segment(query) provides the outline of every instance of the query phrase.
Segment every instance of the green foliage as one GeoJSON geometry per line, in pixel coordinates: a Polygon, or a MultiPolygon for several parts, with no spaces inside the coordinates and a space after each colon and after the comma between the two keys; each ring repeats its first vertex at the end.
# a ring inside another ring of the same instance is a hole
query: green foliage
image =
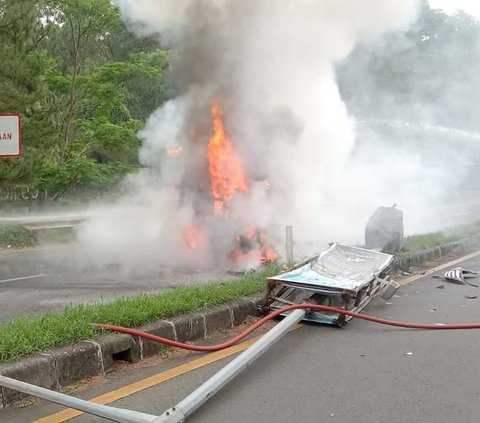
{"type": "Polygon", "coordinates": [[[168,66],[168,53],[161,50],[157,39],[137,37],[121,21],[118,9],[108,0],[0,0],[0,112],[13,112],[22,114],[22,158],[0,159],[0,184],[28,184],[33,187],[45,187],[57,193],[57,197],[74,194],[82,190],[108,190],[119,182],[125,174],[138,168],[138,152],[140,142],[136,134],[152,111],[166,100],[164,74],[168,66]]]}
{"type": "Polygon", "coordinates": [[[134,167],[121,163],[109,163],[101,164],[90,158],[81,156],[70,159],[63,164],[56,164],[45,169],[38,183],[38,187],[43,190],[53,193],[58,198],[68,193],[70,195],[87,191],[91,191],[100,194],[110,189],[119,183],[127,173],[134,171],[134,167]]]}
{"type": "Polygon", "coordinates": [[[405,33],[393,33],[376,42],[366,42],[356,48],[350,56],[337,67],[338,78],[342,96],[354,115],[366,119],[394,119],[409,122],[425,121],[438,125],[480,131],[480,125],[477,114],[477,106],[480,101],[480,68],[479,64],[480,42],[480,22],[475,18],[461,11],[449,16],[439,10],[431,10],[427,1],[423,0],[423,9],[417,22],[405,33]],[[363,83],[358,83],[360,77],[363,83]]]}
{"type": "Polygon", "coordinates": [[[430,249],[445,244],[480,235],[480,220],[471,224],[451,228],[438,232],[405,237],[404,243],[405,247],[408,251],[417,251],[430,249]]]}
{"type": "Polygon", "coordinates": [[[106,323],[127,326],[136,326],[160,319],[169,318],[183,313],[187,313],[230,302],[240,298],[263,292],[265,288],[265,278],[278,273],[279,269],[275,267],[270,267],[261,272],[250,274],[238,280],[228,281],[199,286],[193,286],[171,289],[156,295],[143,294],[132,298],[120,298],[110,303],[100,304],[89,306],[82,305],[66,308],[63,313],[50,313],[38,318],[29,318],[15,319],[0,327],[0,362],[15,360],[25,356],[37,353],[85,339],[90,339],[102,332],[93,328],[92,323],[106,323]]]}
{"type": "Polygon", "coordinates": [[[13,225],[9,225],[5,226],[0,226],[0,248],[12,247],[17,248],[34,246],[38,244],[38,241],[35,235],[21,226],[13,225]]]}
{"type": "Polygon", "coordinates": [[[68,227],[64,228],[54,228],[38,229],[34,232],[37,239],[40,244],[65,244],[70,243],[76,240],[77,233],[75,228],[71,228],[68,227]]]}

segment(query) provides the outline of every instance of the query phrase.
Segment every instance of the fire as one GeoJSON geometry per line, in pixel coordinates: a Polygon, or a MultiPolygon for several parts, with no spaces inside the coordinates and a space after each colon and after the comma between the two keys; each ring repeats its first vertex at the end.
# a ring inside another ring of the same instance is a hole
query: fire
{"type": "Polygon", "coordinates": [[[224,112],[217,104],[213,104],[211,111],[214,129],[214,135],[210,138],[208,148],[208,159],[212,194],[214,198],[214,203],[215,213],[219,215],[223,214],[224,208],[224,203],[232,198],[237,191],[246,192],[249,190],[247,179],[243,170],[240,158],[225,131],[223,121],[224,112]]]}
{"type": "MultiPolygon", "coordinates": [[[[209,141],[207,155],[209,167],[211,191],[213,198],[215,214],[227,220],[232,218],[225,207],[226,203],[232,199],[237,192],[247,193],[250,189],[248,180],[243,169],[240,157],[226,133],[223,120],[224,112],[217,103],[213,103],[211,110],[214,132],[209,141]]],[[[268,247],[266,233],[262,230],[258,230],[253,224],[246,224],[243,233],[237,234],[233,240],[234,246],[228,255],[233,262],[247,264],[258,263],[265,264],[277,261],[278,255],[274,249],[268,247]]],[[[205,237],[201,229],[193,225],[189,225],[184,230],[184,238],[190,250],[195,250],[205,237]]],[[[183,146],[176,149],[167,151],[168,156],[176,156],[182,152],[183,146]]]]}
{"type": "Polygon", "coordinates": [[[278,259],[278,253],[273,249],[268,247],[266,233],[261,230],[257,230],[250,224],[243,235],[237,235],[235,247],[229,254],[230,259],[234,262],[240,263],[254,261],[264,264],[273,263],[278,259]]]}
{"type": "Polygon", "coordinates": [[[193,225],[190,225],[184,228],[184,238],[186,242],[189,249],[191,250],[195,250],[200,242],[203,238],[203,234],[201,229],[193,225]]]}
{"type": "Polygon", "coordinates": [[[274,249],[270,248],[267,247],[267,239],[266,234],[264,231],[260,231],[258,237],[259,235],[261,257],[261,262],[265,264],[266,263],[272,263],[276,262],[278,258],[278,254],[274,249]]]}
{"type": "Polygon", "coordinates": [[[256,232],[255,228],[251,225],[250,224],[245,232],[245,236],[249,239],[254,239],[256,236],[256,232]]]}
{"type": "Polygon", "coordinates": [[[167,148],[166,153],[168,157],[176,157],[180,156],[183,151],[184,147],[183,146],[179,146],[179,147],[171,149],[172,148],[167,148]]]}

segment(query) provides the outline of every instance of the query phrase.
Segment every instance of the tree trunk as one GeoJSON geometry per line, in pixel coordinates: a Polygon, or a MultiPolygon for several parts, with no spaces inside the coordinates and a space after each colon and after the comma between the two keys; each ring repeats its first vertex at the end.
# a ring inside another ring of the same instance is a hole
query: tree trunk
{"type": "Polygon", "coordinates": [[[75,36],[75,32],[73,23],[69,18],[69,24],[70,22],[72,40],[74,48],[74,54],[72,78],[69,101],[66,119],[65,120],[65,128],[61,153],[60,163],[63,165],[67,157],[67,149],[71,139],[72,126],[75,108],[77,83],[78,79],[80,64],[80,40],[81,34],[79,30],[78,36],[75,36]]]}

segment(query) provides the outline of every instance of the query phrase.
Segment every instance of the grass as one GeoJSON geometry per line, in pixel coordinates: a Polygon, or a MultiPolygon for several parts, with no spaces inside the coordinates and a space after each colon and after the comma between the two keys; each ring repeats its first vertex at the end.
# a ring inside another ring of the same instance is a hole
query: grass
{"type": "Polygon", "coordinates": [[[0,225],[0,248],[17,248],[30,247],[38,245],[38,240],[35,234],[31,232],[19,225],[0,225]]]}
{"type": "Polygon", "coordinates": [[[72,227],[65,228],[45,229],[37,230],[37,236],[39,243],[46,244],[50,244],[67,243],[72,242],[76,240],[76,228],[72,227]]]}
{"type": "Polygon", "coordinates": [[[198,286],[191,286],[171,289],[159,294],[153,295],[144,294],[129,298],[121,298],[109,303],[90,305],[81,305],[69,307],[60,313],[49,313],[39,318],[18,318],[0,326],[0,362],[17,360],[23,357],[97,336],[101,331],[95,328],[90,324],[97,322],[125,326],[136,326],[160,319],[172,317],[181,314],[201,310],[209,307],[227,303],[239,298],[256,294],[264,291],[266,286],[265,278],[274,275],[280,270],[273,266],[264,269],[260,272],[249,274],[240,279],[198,286]]]}
{"type": "Polygon", "coordinates": [[[33,247],[42,244],[51,244],[66,243],[74,241],[76,238],[76,232],[74,228],[41,229],[33,231],[25,229],[22,225],[0,225],[0,248],[20,248],[33,247]]]}
{"type": "Polygon", "coordinates": [[[462,239],[466,239],[480,234],[480,220],[471,224],[451,228],[438,232],[419,235],[406,236],[404,240],[404,245],[407,250],[411,252],[420,251],[429,249],[452,242],[458,241],[462,239]]]}
{"type": "MultiPolygon", "coordinates": [[[[276,267],[269,267],[259,272],[247,275],[240,279],[198,286],[191,286],[171,289],[155,295],[145,294],[130,298],[121,298],[109,303],[71,306],[59,313],[50,313],[37,318],[18,318],[0,326],[0,362],[17,360],[23,357],[97,336],[102,332],[90,324],[97,322],[125,326],[136,326],[160,319],[172,317],[180,314],[197,311],[209,307],[227,303],[239,298],[256,294],[265,291],[265,277],[274,275],[280,270],[276,267]]],[[[480,221],[474,223],[434,233],[406,237],[405,246],[410,253],[427,249],[480,234],[480,221]]],[[[25,246],[35,245],[39,240],[28,231],[18,226],[0,227],[0,246],[16,245],[25,246]]],[[[403,252],[395,255],[401,256],[407,253],[403,252]]]]}

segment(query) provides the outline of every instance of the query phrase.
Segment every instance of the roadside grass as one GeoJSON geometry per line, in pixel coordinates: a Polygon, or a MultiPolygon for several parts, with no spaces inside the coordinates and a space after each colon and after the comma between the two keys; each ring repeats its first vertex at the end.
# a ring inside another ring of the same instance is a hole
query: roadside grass
{"type": "MultiPolygon", "coordinates": [[[[204,285],[183,287],[170,289],[158,294],[143,294],[129,298],[120,298],[112,302],[89,305],[75,305],[68,307],[62,312],[50,313],[34,318],[16,318],[0,326],[0,362],[17,360],[23,357],[98,336],[102,331],[93,327],[92,323],[105,323],[123,326],[138,326],[159,319],[167,318],[182,314],[201,310],[209,307],[227,303],[240,298],[263,292],[266,286],[265,278],[277,273],[281,270],[274,265],[257,272],[246,275],[242,278],[204,285]]],[[[405,238],[406,251],[394,254],[399,257],[480,234],[480,221],[434,233],[409,236],[405,238]]],[[[13,226],[5,227],[1,226],[0,231],[0,246],[16,245],[27,246],[37,245],[38,239],[22,227],[13,226]]]]}
{"type": "Polygon", "coordinates": [[[73,242],[76,238],[76,232],[75,228],[69,228],[39,229],[34,231],[25,229],[22,225],[0,225],[0,248],[20,248],[33,247],[42,244],[55,244],[73,242]]]}
{"type": "Polygon", "coordinates": [[[408,236],[404,240],[404,248],[410,252],[426,250],[432,248],[449,243],[472,237],[480,234],[480,221],[469,224],[450,228],[440,231],[432,233],[408,236]]]}
{"type": "Polygon", "coordinates": [[[277,266],[270,266],[255,273],[248,274],[239,279],[198,286],[192,286],[170,289],[158,294],[144,294],[129,298],[120,298],[112,302],[90,305],[77,305],[66,308],[63,312],[52,313],[36,318],[16,318],[0,326],[0,362],[17,360],[23,357],[80,341],[93,338],[101,333],[100,329],[93,328],[92,323],[105,323],[123,326],[136,326],[160,319],[171,317],[185,313],[197,311],[213,306],[224,304],[243,297],[249,296],[263,292],[266,286],[265,278],[280,272],[277,266]]]}
{"type": "Polygon", "coordinates": [[[19,225],[0,225],[0,248],[22,248],[36,246],[39,242],[35,234],[19,225]]]}
{"type": "Polygon", "coordinates": [[[75,227],[69,227],[65,228],[45,229],[37,230],[36,236],[40,244],[54,244],[67,243],[75,241],[77,233],[75,227]]]}

